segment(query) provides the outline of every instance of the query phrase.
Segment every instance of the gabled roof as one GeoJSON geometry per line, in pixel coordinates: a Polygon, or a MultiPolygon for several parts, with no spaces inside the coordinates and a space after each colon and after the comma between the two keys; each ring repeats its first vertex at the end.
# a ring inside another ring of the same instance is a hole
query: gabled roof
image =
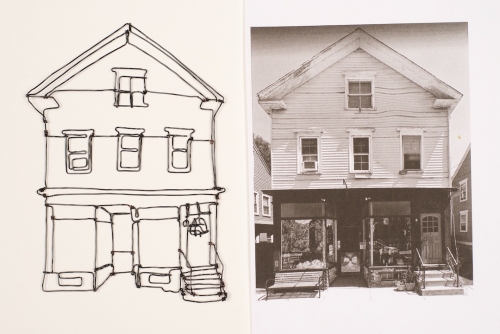
{"type": "Polygon", "coordinates": [[[198,97],[203,101],[212,101],[223,102],[223,97],[169,52],[129,23],[127,23],[113,33],[102,40],[58,70],[54,72],[37,86],[28,92],[27,97],[39,97],[48,98],[63,84],[87,68],[113,52],[129,44],[139,49],[175,73],[182,80],[192,87],[198,97]]]}
{"type": "Polygon", "coordinates": [[[470,142],[468,146],[468,147],[463,156],[460,162],[455,170],[453,175],[452,177],[452,181],[456,179],[454,178],[458,175],[457,174],[461,168],[463,164],[470,152],[471,146],[470,142]]]}
{"type": "Polygon", "coordinates": [[[271,172],[268,165],[267,164],[262,156],[262,155],[257,147],[254,142],[253,147],[254,159],[256,159],[260,160],[260,162],[264,167],[269,176],[270,176],[271,172]]]}
{"type": "Polygon", "coordinates": [[[461,98],[462,94],[456,90],[394,50],[358,27],[356,30],[325,49],[304,63],[298,68],[290,72],[257,94],[259,102],[269,114],[271,109],[281,109],[285,108],[284,103],[280,100],[286,95],[324,70],[337,62],[356,50],[361,49],[415,83],[436,97],[435,108],[449,108],[450,113],[461,98]]]}

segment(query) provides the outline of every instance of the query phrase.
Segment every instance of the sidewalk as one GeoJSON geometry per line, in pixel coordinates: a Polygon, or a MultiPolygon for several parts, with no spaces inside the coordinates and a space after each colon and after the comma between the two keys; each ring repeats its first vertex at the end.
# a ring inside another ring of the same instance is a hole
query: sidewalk
{"type": "MultiPolygon", "coordinates": [[[[441,298],[462,298],[468,296],[473,295],[474,291],[472,281],[462,278],[464,295],[438,296],[419,296],[416,292],[402,291],[396,291],[395,287],[379,288],[357,287],[331,287],[321,292],[321,297],[318,299],[318,292],[286,292],[269,295],[269,303],[275,302],[275,300],[290,301],[302,301],[306,299],[313,300],[319,300],[322,302],[338,302],[338,300],[356,299],[358,301],[386,301],[388,300],[399,301],[411,299],[414,300],[421,300],[441,298]]],[[[265,289],[257,289],[255,297],[259,301],[266,301],[266,294],[265,289]]]]}

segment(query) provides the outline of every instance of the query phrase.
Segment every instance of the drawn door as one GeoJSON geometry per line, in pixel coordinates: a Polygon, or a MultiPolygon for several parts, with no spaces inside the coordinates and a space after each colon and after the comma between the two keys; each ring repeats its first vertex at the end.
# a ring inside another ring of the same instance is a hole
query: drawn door
{"type": "Polygon", "coordinates": [[[424,262],[429,263],[440,263],[442,258],[442,254],[441,227],[440,222],[441,218],[440,214],[433,213],[431,214],[421,214],[421,253],[424,262]]]}

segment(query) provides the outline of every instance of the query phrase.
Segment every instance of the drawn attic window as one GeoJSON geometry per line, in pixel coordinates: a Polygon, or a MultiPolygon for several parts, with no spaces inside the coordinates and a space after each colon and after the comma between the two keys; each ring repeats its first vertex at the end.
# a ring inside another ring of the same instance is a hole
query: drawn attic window
{"type": "Polygon", "coordinates": [[[186,173],[191,171],[191,145],[193,140],[192,135],[195,129],[165,127],[165,131],[169,134],[167,135],[168,141],[168,155],[167,170],[172,173],[186,173]]]}
{"type": "Polygon", "coordinates": [[[115,72],[115,101],[114,103],[115,107],[148,107],[144,100],[146,92],[146,85],[145,83],[147,70],[135,68],[112,68],[112,71],[115,72]]]}
{"type": "Polygon", "coordinates": [[[262,215],[268,217],[272,216],[271,215],[270,203],[271,199],[270,196],[262,194],[262,215]]]}
{"type": "Polygon", "coordinates": [[[422,171],[422,150],[423,134],[424,130],[420,128],[406,128],[397,130],[400,131],[401,143],[401,157],[402,171],[422,171]]]}
{"type": "Polygon", "coordinates": [[[254,192],[254,215],[259,215],[259,209],[258,196],[258,192],[254,192]]]}
{"type": "Polygon", "coordinates": [[[468,228],[468,210],[464,210],[466,211],[460,211],[460,232],[467,232],[468,228]]]}
{"type": "Polygon", "coordinates": [[[115,130],[118,132],[117,149],[117,171],[140,171],[141,165],[142,143],[142,139],[145,129],[117,127],[115,130]]]}
{"type": "Polygon", "coordinates": [[[91,152],[92,139],[94,130],[63,130],[62,132],[66,137],[66,147],[65,151],[66,157],[66,172],[70,174],[85,174],[90,173],[92,169],[91,152]]]}
{"type": "Polygon", "coordinates": [[[350,167],[350,173],[371,173],[372,169],[372,152],[371,133],[375,130],[371,129],[352,129],[347,131],[351,134],[350,135],[349,145],[350,157],[349,161],[350,167]]]}
{"type": "Polygon", "coordinates": [[[467,191],[467,180],[469,179],[466,179],[459,182],[460,198],[460,202],[462,202],[467,201],[468,196],[467,191]]]}
{"type": "Polygon", "coordinates": [[[370,109],[374,109],[374,80],[375,72],[362,72],[356,73],[345,73],[345,77],[346,81],[345,83],[346,91],[346,108],[349,109],[363,110],[364,109],[368,110],[370,109]]]}

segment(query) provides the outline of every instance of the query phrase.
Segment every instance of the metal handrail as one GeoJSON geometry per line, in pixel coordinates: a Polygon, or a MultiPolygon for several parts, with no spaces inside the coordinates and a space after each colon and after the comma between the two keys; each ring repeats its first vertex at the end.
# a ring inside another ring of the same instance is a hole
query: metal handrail
{"type": "MultiPolygon", "coordinates": [[[[194,295],[193,288],[192,280],[193,276],[193,268],[190,264],[186,256],[182,250],[180,249],[178,249],[178,251],[183,257],[189,270],[190,274],[189,282],[190,288],[190,294],[193,295],[194,295]]],[[[183,273],[181,268],[181,274],[184,278],[185,277],[183,273]]]]}
{"type": "Polygon", "coordinates": [[[447,247],[447,253],[448,257],[447,258],[449,267],[453,272],[455,275],[455,281],[454,285],[455,287],[459,287],[460,283],[459,276],[459,266],[460,268],[459,262],[455,258],[452,253],[449,247],[447,247]],[[452,260],[454,262],[450,263],[448,262],[452,260]]]}
{"type": "MultiPolygon", "coordinates": [[[[418,258],[420,265],[418,266],[419,276],[420,278],[421,276],[421,272],[420,268],[423,267],[425,267],[425,263],[424,263],[420,253],[418,249],[419,248],[416,248],[416,252],[418,256],[418,258]]],[[[419,288],[424,289],[425,289],[426,282],[425,277],[426,272],[424,269],[423,271],[422,281],[423,285],[419,288]]]]}

